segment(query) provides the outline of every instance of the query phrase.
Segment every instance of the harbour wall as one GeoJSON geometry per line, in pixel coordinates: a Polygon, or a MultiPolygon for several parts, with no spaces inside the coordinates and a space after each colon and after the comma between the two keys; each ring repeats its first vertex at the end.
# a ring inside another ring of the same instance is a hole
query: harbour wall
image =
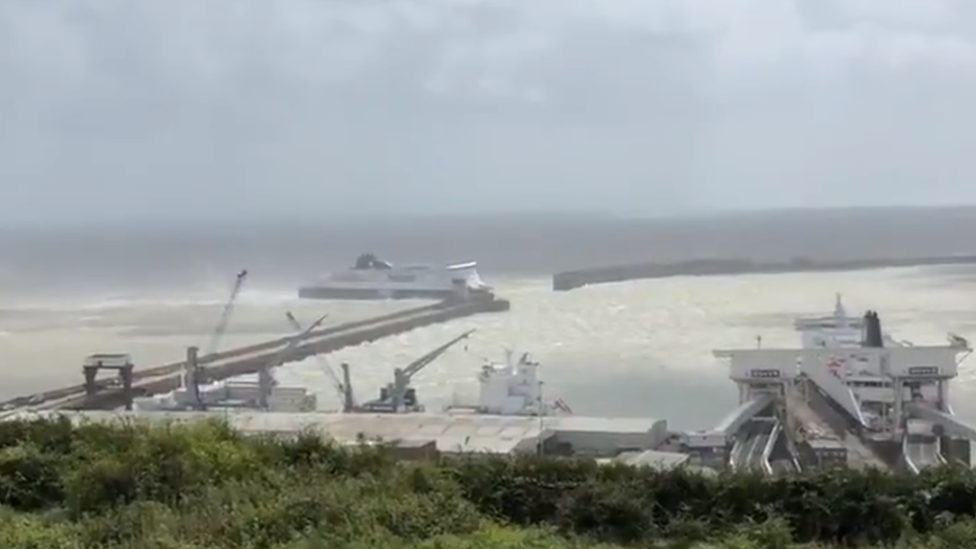
{"type": "Polygon", "coordinates": [[[928,257],[863,259],[859,260],[821,260],[805,258],[794,258],[788,261],[772,262],[757,262],[747,259],[701,259],[670,263],[643,263],[587,268],[556,273],[552,277],[553,291],[568,291],[589,285],[602,284],[642,279],[653,279],[683,276],[704,276],[814,272],[848,271],[887,268],[947,265],[967,265],[976,264],[976,254],[928,257]]]}
{"type": "MultiPolygon", "coordinates": [[[[199,357],[197,363],[207,381],[218,381],[242,375],[252,374],[269,365],[300,361],[314,355],[332,352],[344,348],[374,341],[418,328],[478,314],[506,311],[510,309],[510,301],[491,296],[467,301],[447,301],[313,331],[306,334],[294,348],[286,350],[293,337],[286,337],[199,357]]],[[[0,403],[0,409],[7,413],[33,409],[107,409],[122,406],[134,396],[145,396],[169,392],[179,387],[181,374],[186,365],[186,360],[158,366],[135,369],[132,375],[132,387],[128,392],[120,386],[118,378],[98,380],[93,390],[89,390],[82,384],[19,397],[0,403]]]]}

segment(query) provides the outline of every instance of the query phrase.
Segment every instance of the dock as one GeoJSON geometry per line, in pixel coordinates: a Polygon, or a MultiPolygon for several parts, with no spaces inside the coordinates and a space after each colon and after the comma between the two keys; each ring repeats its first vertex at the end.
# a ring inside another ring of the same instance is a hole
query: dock
{"type": "Polygon", "coordinates": [[[653,418],[544,417],[468,414],[418,413],[286,413],[239,411],[229,413],[218,411],[195,412],[47,411],[18,413],[8,419],[41,419],[66,418],[77,424],[91,422],[114,424],[137,421],[153,424],[185,424],[212,419],[225,421],[236,430],[246,435],[291,437],[303,433],[314,433],[343,444],[377,440],[399,445],[432,443],[441,453],[490,453],[499,454],[538,453],[541,445],[547,453],[596,457],[616,456],[622,449],[639,450],[652,450],[663,445],[669,434],[666,420],[653,418]]]}
{"type": "Polygon", "coordinates": [[[844,448],[847,454],[848,466],[855,469],[874,468],[881,470],[888,468],[888,463],[872,449],[849,431],[846,419],[842,417],[841,413],[833,409],[825,396],[808,380],[801,380],[801,384],[805,385],[803,393],[807,396],[802,400],[794,396],[787,396],[787,406],[790,416],[794,417],[805,432],[804,438],[809,442],[835,439],[840,447],[844,448]]]}
{"type": "Polygon", "coordinates": [[[730,361],[730,377],[738,387],[740,404],[712,430],[688,434],[684,441],[695,461],[713,467],[770,474],[811,468],[838,467],[904,470],[914,474],[946,462],[971,466],[970,443],[976,439],[976,427],[955,416],[949,403],[950,382],[959,375],[959,363],[973,352],[967,339],[948,333],[946,345],[912,345],[892,339],[883,331],[878,313],[869,310],[861,319],[847,317],[839,303],[834,317],[799,319],[795,324],[805,344],[800,348],[756,348],[713,351],[716,358],[730,361]],[[863,332],[860,344],[843,343],[839,338],[819,345],[808,345],[810,333],[825,334],[827,329],[863,332]]]}
{"type": "Polygon", "coordinates": [[[721,258],[691,260],[673,263],[642,263],[586,268],[556,273],[552,277],[553,291],[567,291],[590,285],[611,283],[643,279],[656,279],[683,276],[704,276],[799,273],[804,272],[836,272],[890,268],[933,266],[976,265],[976,255],[952,255],[931,257],[883,258],[852,260],[832,260],[801,258],[794,258],[787,261],[757,262],[749,259],[721,258]]]}
{"type": "MultiPolygon", "coordinates": [[[[506,300],[489,296],[470,300],[450,300],[335,326],[315,330],[303,335],[296,345],[294,337],[286,337],[198,357],[196,362],[207,381],[220,381],[239,376],[256,373],[271,363],[281,364],[300,361],[314,355],[328,353],[410,331],[414,329],[478,314],[508,311],[511,304],[506,300]]],[[[110,409],[125,406],[133,397],[166,393],[179,387],[181,373],[187,366],[187,360],[152,367],[132,369],[128,388],[122,381],[122,373],[117,377],[99,380],[91,384],[82,384],[15,398],[0,403],[0,410],[5,415],[31,410],[110,409]]]]}

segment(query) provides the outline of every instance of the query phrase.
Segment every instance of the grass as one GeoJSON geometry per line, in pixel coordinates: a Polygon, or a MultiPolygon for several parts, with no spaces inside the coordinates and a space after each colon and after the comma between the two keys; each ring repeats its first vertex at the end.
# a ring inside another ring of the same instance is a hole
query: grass
{"type": "Polygon", "coordinates": [[[286,441],[242,436],[220,423],[154,427],[138,424],[72,426],[68,421],[0,422],[0,548],[74,549],[83,548],[195,549],[414,548],[589,548],[644,547],[768,549],[845,546],[959,549],[976,547],[976,476],[971,470],[947,468],[916,477],[838,470],[776,478],[742,475],[701,476],[684,470],[665,472],[622,466],[600,466],[586,459],[470,456],[427,463],[395,461],[386,447],[340,448],[309,435],[286,441]]]}

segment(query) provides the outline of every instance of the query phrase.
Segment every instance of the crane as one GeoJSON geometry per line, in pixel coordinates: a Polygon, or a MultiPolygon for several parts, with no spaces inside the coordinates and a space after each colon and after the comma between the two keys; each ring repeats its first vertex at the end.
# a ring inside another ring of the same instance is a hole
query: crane
{"type": "MultiPolygon", "coordinates": [[[[376,412],[389,412],[398,413],[402,411],[420,410],[414,389],[409,386],[412,377],[418,373],[452,347],[469,336],[477,330],[472,329],[465,332],[414,361],[405,367],[394,369],[394,380],[382,388],[378,399],[364,403],[357,411],[376,412]]],[[[348,373],[348,367],[343,365],[344,374],[348,373]]],[[[346,387],[347,392],[351,395],[351,387],[346,387]]]]}
{"type": "MultiPolygon", "coordinates": [[[[236,277],[231,294],[222,311],[221,316],[208,344],[204,356],[215,354],[229,324],[238,297],[248,274],[247,269],[242,269],[236,277]]],[[[195,370],[188,376],[181,377],[181,386],[191,389],[195,408],[199,410],[206,410],[206,405],[203,400],[199,387],[201,376],[199,370],[195,370]]]]}
{"type": "Polygon", "coordinates": [[[211,337],[204,356],[217,352],[222,338],[228,326],[236,304],[237,299],[242,289],[248,274],[248,270],[244,269],[237,274],[232,291],[228,300],[225,304],[219,321],[211,337]]]}
{"type": "MultiPolygon", "coordinates": [[[[316,360],[328,376],[341,401],[346,401],[346,392],[342,383],[333,369],[326,359],[321,355],[315,355],[316,360]]],[[[289,310],[286,314],[287,319],[292,328],[297,332],[303,332],[304,329],[294,315],[289,310]]]]}
{"type": "Polygon", "coordinates": [[[258,371],[259,395],[260,400],[259,404],[262,409],[267,409],[268,405],[267,400],[274,382],[271,375],[271,370],[275,367],[280,366],[287,358],[307,336],[324,322],[329,314],[324,314],[303,330],[292,336],[286,345],[280,352],[276,354],[273,360],[258,371]]]}

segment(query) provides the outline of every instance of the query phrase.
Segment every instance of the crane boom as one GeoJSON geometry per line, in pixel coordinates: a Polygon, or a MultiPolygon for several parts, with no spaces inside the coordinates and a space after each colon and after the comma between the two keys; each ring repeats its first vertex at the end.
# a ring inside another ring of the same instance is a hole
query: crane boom
{"type": "Polygon", "coordinates": [[[461,341],[469,337],[477,329],[471,329],[454,338],[446,343],[424,355],[403,368],[402,373],[408,379],[416,374],[443,354],[452,347],[461,341]]]}
{"type": "MultiPolygon", "coordinates": [[[[237,274],[231,294],[223,309],[219,321],[212,334],[204,355],[212,355],[217,351],[222,338],[226,331],[233,313],[237,298],[249,273],[245,268],[237,274]]],[[[201,371],[194,371],[191,380],[185,375],[181,377],[180,386],[184,388],[191,384],[194,405],[199,411],[207,408],[199,387],[201,371]]]]}
{"type": "Polygon", "coordinates": [[[238,297],[241,291],[248,274],[248,272],[245,268],[238,273],[230,296],[224,307],[219,321],[212,335],[204,356],[213,354],[217,351],[222,338],[229,324],[238,297]]]}
{"type": "Polygon", "coordinates": [[[291,337],[287,344],[280,352],[276,354],[272,360],[259,369],[258,374],[259,396],[259,406],[261,409],[268,410],[269,405],[268,401],[273,387],[276,383],[271,374],[273,368],[280,366],[291,352],[306,338],[307,334],[319,326],[325,319],[328,315],[323,315],[305,330],[291,337]]]}
{"type": "MultiPolygon", "coordinates": [[[[342,383],[333,369],[326,359],[320,355],[315,355],[316,360],[329,377],[340,399],[343,399],[345,395],[345,391],[342,383]]],[[[294,315],[290,312],[286,312],[286,316],[292,328],[297,332],[303,332],[304,329],[294,315]]]]}
{"type": "Polygon", "coordinates": [[[302,331],[292,336],[288,343],[278,354],[272,362],[272,366],[279,366],[285,358],[305,339],[307,335],[319,327],[328,316],[328,313],[324,314],[302,331]]]}

